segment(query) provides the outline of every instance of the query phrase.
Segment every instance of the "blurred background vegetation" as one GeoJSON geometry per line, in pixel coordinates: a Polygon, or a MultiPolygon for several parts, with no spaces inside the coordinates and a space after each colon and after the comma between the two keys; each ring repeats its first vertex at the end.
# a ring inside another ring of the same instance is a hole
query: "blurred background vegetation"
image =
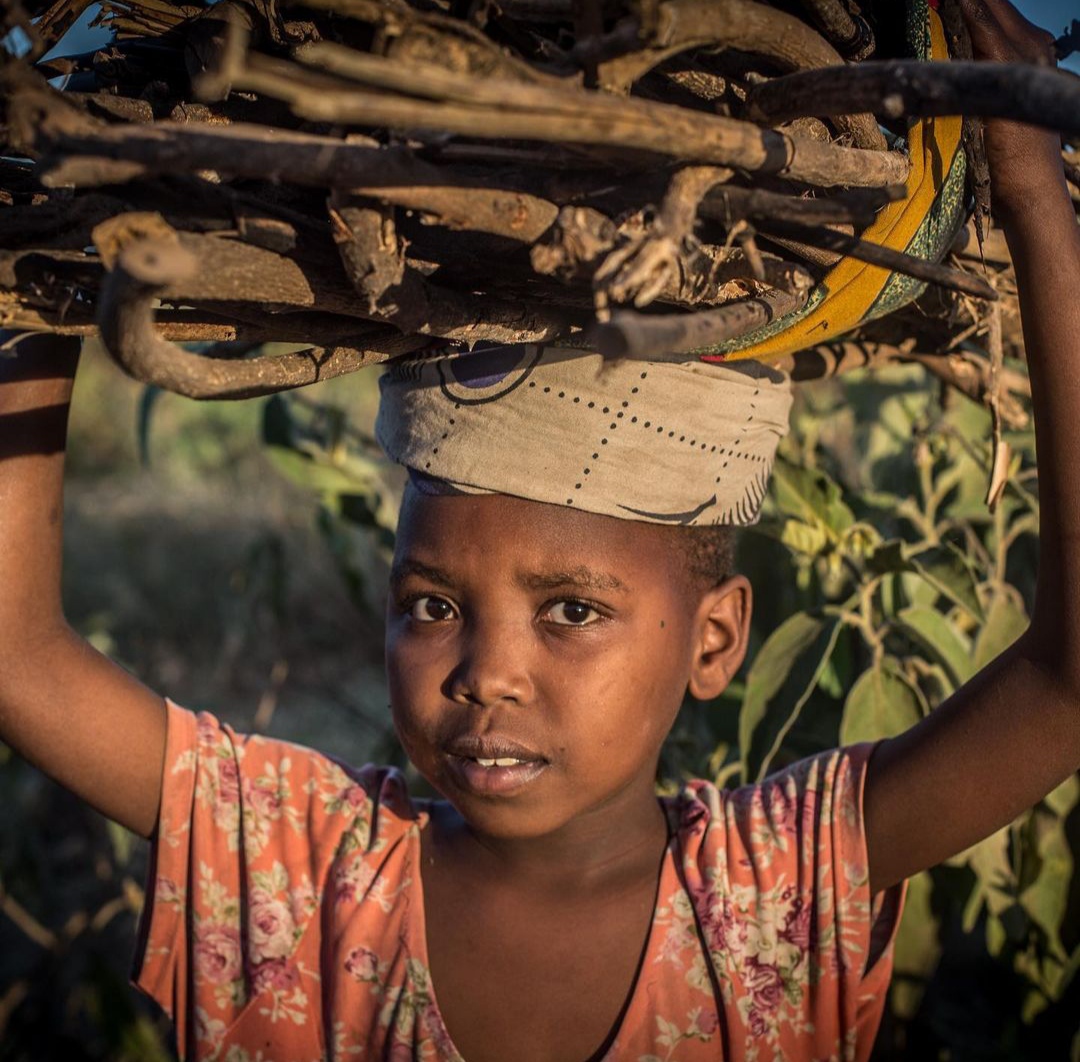
{"type": "MultiPolygon", "coordinates": [[[[378,377],[366,372],[261,402],[204,404],[141,389],[88,344],[78,375],[70,436],[66,502],[65,603],[71,623],[100,649],[179,704],[213,711],[233,725],[311,744],[349,761],[404,762],[390,732],[382,668],[381,602],[401,476],[383,463],[371,439],[378,377]]],[[[994,514],[985,507],[991,432],[986,412],[928,380],[917,366],[803,386],[762,525],[742,536],[738,561],[755,586],[754,663],[718,703],[687,703],[663,755],[660,784],[668,790],[693,774],[734,785],[822,748],[897,732],[918,720],[1023,630],[1033,591],[1038,506],[1029,433],[1012,434],[1013,474],[994,514]]],[[[877,1060],[1063,1060],[1080,1058],[1080,896],[1073,870],[1080,844],[1080,783],[1075,776],[1012,827],[911,883],[888,1012],[876,1049],[877,1060]]],[[[98,817],[0,748],[0,1060],[169,1060],[168,1026],[126,983],[145,871],[146,845],[98,817]]]]}
{"type": "MultiPolygon", "coordinates": [[[[65,604],[70,622],[103,652],[182,705],[212,711],[237,727],[311,744],[351,762],[403,762],[390,733],[382,666],[381,598],[401,477],[381,464],[370,440],[377,375],[365,372],[267,401],[205,405],[145,390],[121,375],[91,343],[80,366],[71,425],[65,510],[65,604]]],[[[731,786],[822,748],[897,732],[928,712],[1021,630],[1032,601],[1038,505],[1029,435],[1013,434],[1013,475],[994,515],[984,503],[990,461],[989,416],[957,395],[945,395],[915,367],[803,387],[762,525],[742,537],[738,562],[755,587],[754,663],[716,704],[687,704],[665,749],[659,784],[670,791],[685,776],[707,776],[731,786]]],[[[1080,1062],[1080,886],[1074,869],[1080,846],[1080,783],[1075,776],[1030,813],[974,849],[910,883],[887,1014],[875,1051],[876,1062],[1080,1062]]],[[[127,984],[148,846],[90,811],[0,747],[0,1062],[172,1060],[167,1022],[127,984]]],[[[1072,0],[1021,0],[1024,14],[1054,29],[1074,13],[1072,0]]],[[[68,53],[104,43],[91,6],[63,44],[68,53]]]]}

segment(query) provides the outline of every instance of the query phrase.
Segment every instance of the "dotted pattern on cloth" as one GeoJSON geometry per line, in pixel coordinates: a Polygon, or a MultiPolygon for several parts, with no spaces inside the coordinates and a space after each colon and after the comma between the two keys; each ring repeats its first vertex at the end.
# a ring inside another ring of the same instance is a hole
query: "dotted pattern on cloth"
{"type": "Polygon", "coordinates": [[[750,524],[758,518],[777,444],[786,430],[791,397],[786,375],[752,362],[731,366],[638,362],[606,363],[596,354],[526,345],[393,362],[384,375],[377,436],[390,458],[466,493],[503,493],[623,518],[675,524],[750,524]]]}

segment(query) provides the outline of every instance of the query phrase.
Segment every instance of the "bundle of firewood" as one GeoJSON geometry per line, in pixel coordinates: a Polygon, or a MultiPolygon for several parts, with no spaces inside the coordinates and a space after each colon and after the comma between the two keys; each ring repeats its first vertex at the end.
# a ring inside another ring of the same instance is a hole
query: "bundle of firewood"
{"type": "MultiPolygon", "coordinates": [[[[801,308],[824,276],[847,255],[930,284],[919,301],[855,331],[844,343],[795,355],[794,371],[805,376],[877,358],[915,358],[977,398],[985,392],[990,372],[961,342],[985,326],[993,302],[1006,354],[1020,344],[1008,256],[987,222],[989,202],[976,122],[966,127],[964,141],[974,217],[935,261],[860,239],[882,207],[902,196],[909,167],[905,138],[912,117],[963,113],[1017,117],[1060,129],[1071,180],[1080,181],[1068,139],[1080,137],[1080,79],[1058,70],[965,63],[966,35],[948,0],[939,5],[955,62],[912,61],[904,3],[839,0],[225,0],[105,0],[98,17],[115,31],[112,45],[90,53],[43,59],[88,5],[88,0],[6,0],[0,116],[0,328],[100,335],[123,367],[140,379],[203,399],[267,394],[432,346],[538,342],[597,347],[612,357],[713,348],[801,308]],[[266,343],[318,344],[294,354],[260,353],[266,343]]],[[[1077,23],[1057,45],[1067,55],[1080,35],[1077,23]]]]}

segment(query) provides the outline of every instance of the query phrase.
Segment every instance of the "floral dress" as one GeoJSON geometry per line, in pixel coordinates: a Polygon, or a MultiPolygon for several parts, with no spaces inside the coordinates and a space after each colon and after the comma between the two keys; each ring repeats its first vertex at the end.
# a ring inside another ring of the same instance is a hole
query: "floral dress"
{"type": "MultiPolygon", "coordinates": [[[[429,818],[425,802],[410,800],[399,772],[385,768],[350,769],[321,754],[279,740],[240,736],[208,714],[195,715],[168,701],[168,734],[162,804],[134,979],[175,1021],[181,1058],[233,1062],[307,1062],[378,1059],[464,1062],[444,1026],[428,971],[419,836],[429,818]]],[[[868,1057],[885,1000],[902,888],[870,897],[860,795],[872,746],[862,745],[809,758],[757,785],[725,792],[698,780],[664,803],[670,834],[644,960],[606,1062],[833,1062],[860,1062],[868,1057]]]]}

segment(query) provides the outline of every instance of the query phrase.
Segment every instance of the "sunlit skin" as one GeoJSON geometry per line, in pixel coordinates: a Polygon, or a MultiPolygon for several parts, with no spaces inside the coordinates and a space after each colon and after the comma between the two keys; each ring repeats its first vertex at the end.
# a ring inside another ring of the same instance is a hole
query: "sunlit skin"
{"type": "MultiPolygon", "coordinates": [[[[705,589],[690,585],[669,537],[679,529],[644,526],[503,497],[411,499],[403,513],[388,628],[388,667],[397,728],[414,763],[446,796],[420,834],[424,935],[437,1002],[456,1046],[470,1062],[574,1062],[601,1056],[635,982],[655,903],[657,872],[667,833],[651,786],[658,752],[685,689],[704,700],[719,694],[743,659],[751,596],[744,579],[705,589]],[[541,766],[524,784],[496,795],[465,786],[445,747],[456,740],[486,741],[493,735],[529,747],[541,766]]],[[[1080,235],[1055,133],[991,119],[984,135],[997,215],[1014,258],[1036,417],[1040,496],[1039,585],[1029,631],[912,729],[878,745],[866,777],[864,811],[870,890],[873,894],[988,838],[1074,773],[1080,763],[1080,508],[1076,472],[1080,465],[1080,235]]],[[[164,783],[176,784],[166,762],[167,720],[164,700],[80,637],[65,619],[61,590],[64,430],[78,353],[48,336],[0,363],[0,739],[108,817],[147,838],[155,834],[164,783]]],[[[1051,62],[1053,37],[1032,27],[1005,0],[960,0],[976,59],[1051,62]]],[[[313,1023],[334,1015],[314,999],[306,1016],[313,1023]]],[[[326,927],[346,932],[325,909],[326,927]]]]}
{"type": "Polygon", "coordinates": [[[716,696],[742,661],[749,613],[749,585],[741,578],[707,591],[693,586],[680,553],[671,546],[670,530],[503,496],[426,497],[410,491],[402,514],[388,606],[387,665],[396,730],[413,764],[460,814],[472,833],[516,856],[528,848],[566,848],[578,868],[582,859],[608,860],[611,846],[638,842],[644,828],[655,836],[662,823],[653,788],[658,755],[688,686],[700,697],[716,696]],[[545,761],[537,777],[508,795],[479,795],[464,783],[446,746],[465,735],[517,741],[545,761]]]}
{"type": "Polygon", "coordinates": [[[441,1012],[458,1050],[471,1061],[581,1059],[603,1054],[636,975],[652,916],[668,827],[653,788],[659,751],[687,689],[704,700],[721,692],[744,658],[750,606],[749,584],[738,576],[718,587],[696,586],[672,537],[679,530],[628,522],[504,496],[426,497],[410,492],[403,508],[388,606],[387,665],[396,730],[413,764],[449,801],[436,806],[421,839],[427,956],[441,1012]],[[491,739],[520,746],[539,759],[507,793],[476,792],[450,748],[472,749],[491,739]]]}

